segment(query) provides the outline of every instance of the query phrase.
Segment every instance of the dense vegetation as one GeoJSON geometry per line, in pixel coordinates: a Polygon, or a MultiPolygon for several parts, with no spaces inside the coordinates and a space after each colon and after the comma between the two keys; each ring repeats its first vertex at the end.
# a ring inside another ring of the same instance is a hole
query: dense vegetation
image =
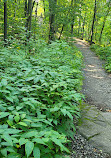
{"type": "Polygon", "coordinates": [[[111,72],[111,47],[109,46],[105,46],[107,47],[102,46],[95,44],[97,45],[93,45],[92,44],[91,49],[95,51],[98,56],[103,60],[105,60],[105,69],[108,71],[106,72],[111,72]]]}
{"type": "Polygon", "coordinates": [[[0,112],[0,116],[1,122],[0,129],[1,140],[0,138],[1,146],[1,156],[10,157],[22,157],[24,156],[29,157],[33,150],[33,156],[36,158],[40,154],[43,158],[45,155],[45,158],[60,157],[57,153],[65,151],[69,153],[69,150],[63,145],[68,142],[66,136],[73,138],[73,135],[75,130],[74,121],[80,116],[78,104],[81,100],[81,95],[79,92],[81,85],[81,63],[82,57],[80,52],[74,48],[70,46],[65,42],[54,42],[48,46],[44,41],[39,40],[34,42],[34,47],[33,54],[27,54],[24,50],[17,48],[3,48],[0,53],[0,112]]]}
{"type": "Polygon", "coordinates": [[[17,157],[24,158],[28,157],[41,158],[59,158],[71,153],[67,147],[70,142],[67,138],[72,138],[76,129],[74,124],[80,116],[80,110],[79,105],[81,102],[83,97],[80,91],[82,83],[82,76],[81,72],[82,62],[82,54],[68,41],[71,41],[71,37],[75,36],[87,40],[91,43],[96,43],[97,45],[92,46],[107,62],[107,67],[108,71],[111,71],[111,54],[110,56],[111,34],[110,19],[111,9],[110,0],[55,0],[0,0],[0,157],[6,158],[4,157],[13,158],[17,157]],[[105,47],[96,46],[98,45],[101,45],[105,47]]]}

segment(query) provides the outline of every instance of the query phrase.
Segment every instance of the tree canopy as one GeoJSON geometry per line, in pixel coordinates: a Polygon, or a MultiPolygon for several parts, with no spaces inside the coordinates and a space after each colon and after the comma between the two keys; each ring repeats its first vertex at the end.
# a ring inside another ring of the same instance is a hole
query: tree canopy
{"type": "Polygon", "coordinates": [[[83,39],[83,38],[91,42],[100,43],[106,44],[106,45],[110,44],[111,40],[111,18],[110,20],[111,12],[111,0],[63,0],[65,1],[57,0],[5,0],[1,0],[0,3],[0,39],[2,40],[3,34],[4,36],[4,41],[9,40],[11,39],[9,38],[26,38],[27,40],[31,37],[30,36],[35,38],[35,36],[43,38],[47,41],[49,41],[59,39],[65,35],[65,36],[69,35],[73,35],[79,37],[83,39]]]}

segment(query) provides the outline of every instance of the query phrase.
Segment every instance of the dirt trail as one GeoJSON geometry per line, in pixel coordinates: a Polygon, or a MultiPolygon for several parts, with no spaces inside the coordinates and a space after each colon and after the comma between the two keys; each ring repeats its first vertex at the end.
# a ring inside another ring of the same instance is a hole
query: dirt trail
{"type": "Polygon", "coordinates": [[[80,40],[81,39],[76,39],[77,44],[76,42],[75,44],[80,50],[83,53],[84,59],[85,68],[83,70],[84,79],[83,84],[83,94],[85,94],[87,101],[91,104],[95,105],[100,109],[104,111],[108,109],[111,109],[111,75],[108,75],[102,67],[103,67],[103,61],[100,60],[89,48],[89,46],[86,41],[80,40]]]}
{"type": "Polygon", "coordinates": [[[102,68],[103,66],[103,61],[102,61],[90,50],[89,46],[86,42],[82,40],[76,39],[76,43],[75,44],[83,54],[84,58],[84,63],[85,67],[83,69],[84,80],[83,83],[83,92],[86,96],[87,101],[90,105],[85,106],[82,112],[82,124],[79,125],[78,128],[79,133],[83,136],[95,147],[97,147],[97,149],[102,150],[110,155],[109,157],[111,158],[111,114],[110,110],[108,113],[109,108],[111,111],[111,75],[105,72],[106,71],[102,68]]]}

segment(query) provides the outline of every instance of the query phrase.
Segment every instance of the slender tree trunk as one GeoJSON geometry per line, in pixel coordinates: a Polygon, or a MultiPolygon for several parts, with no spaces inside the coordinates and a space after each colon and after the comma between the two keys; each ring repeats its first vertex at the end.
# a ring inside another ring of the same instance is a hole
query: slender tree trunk
{"type": "Polygon", "coordinates": [[[25,17],[27,17],[27,0],[25,0],[25,4],[24,13],[25,17]]]}
{"type": "Polygon", "coordinates": [[[28,34],[28,40],[31,36],[31,25],[32,13],[32,0],[29,0],[28,3],[29,16],[29,21],[28,19],[29,24],[28,28],[28,32],[29,36],[28,34]]]}
{"type": "Polygon", "coordinates": [[[111,0],[110,0],[108,4],[108,9],[106,15],[104,17],[103,23],[100,35],[99,40],[100,44],[101,42],[102,34],[105,26],[106,20],[110,10],[110,4],[111,0]]]}
{"type": "Polygon", "coordinates": [[[60,34],[59,38],[57,39],[60,40],[62,34],[65,26],[65,24],[63,24],[60,34]]]}
{"type": "Polygon", "coordinates": [[[71,25],[71,34],[73,34],[74,22],[75,18],[74,20],[75,12],[75,11],[77,0],[72,0],[71,3],[72,8],[73,12],[71,25]],[[73,3],[74,3],[74,4],[73,5],[73,3]]]}
{"type": "Polygon", "coordinates": [[[80,18],[79,16],[79,21],[78,32],[78,37],[80,33],[80,27],[81,23],[80,22],[80,18]]]}
{"type": "Polygon", "coordinates": [[[74,18],[73,16],[71,27],[71,34],[73,34],[73,30],[74,24],[74,18]]]}
{"type": "Polygon", "coordinates": [[[46,11],[45,6],[45,1],[43,0],[43,1],[44,13],[45,15],[45,9],[46,11]]]}
{"type": "Polygon", "coordinates": [[[84,37],[84,33],[85,29],[84,29],[86,17],[86,12],[85,15],[83,22],[83,26],[82,31],[83,31],[82,36],[82,40],[84,37]]]}
{"type": "Polygon", "coordinates": [[[34,36],[34,40],[36,38],[35,33],[37,24],[36,26],[37,15],[38,7],[38,1],[37,4],[35,11],[35,23],[34,36]]]}
{"type": "Polygon", "coordinates": [[[55,11],[57,0],[49,0],[49,13],[50,11],[49,20],[49,43],[51,43],[51,41],[54,41],[54,30],[55,16],[55,11]]]}
{"type": "Polygon", "coordinates": [[[5,1],[4,4],[4,37],[5,47],[7,44],[7,1],[5,1]]]}
{"type": "Polygon", "coordinates": [[[26,26],[25,24],[26,29],[27,39],[28,41],[31,36],[31,26],[32,12],[32,6],[33,8],[32,4],[32,0],[28,0],[28,8],[27,5],[27,0],[25,2],[25,16],[27,17],[26,22],[26,26]]]}
{"type": "Polygon", "coordinates": [[[95,0],[95,1],[94,14],[93,19],[91,31],[91,41],[90,41],[92,45],[93,41],[94,29],[94,25],[96,17],[97,4],[97,0],[95,0]]]}
{"type": "Polygon", "coordinates": [[[37,17],[37,15],[38,5],[38,1],[37,4],[35,11],[35,21],[37,17]]]}
{"type": "MultiPolygon", "coordinates": [[[[60,34],[58,39],[59,41],[63,32],[64,28],[67,24],[63,24],[62,28],[61,29],[60,34]]],[[[68,17],[68,13],[69,14],[71,9],[70,8],[67,14],[66,17],[68,17]]],[[[73,5],[73,0],[71,2],[71,6],[70,7],[73,5]]]]}
{"type": "MultiPolygon", "coordinates": [[[[74,20],[74,15],[71,15],[73,16],[71,24],[71,34],[73,34],[73,30],[74,20]]],[[[72,11],[74,9],[73,4],[74,0],[71,0],[72,11]]],[[[73,13],[74,14],[74,10],[73,13]]]]}
{"type": "Polygon", "coordinates": [[[14,18],[16,15],[16,0],[15,0],[14,5],[14,18]]]}

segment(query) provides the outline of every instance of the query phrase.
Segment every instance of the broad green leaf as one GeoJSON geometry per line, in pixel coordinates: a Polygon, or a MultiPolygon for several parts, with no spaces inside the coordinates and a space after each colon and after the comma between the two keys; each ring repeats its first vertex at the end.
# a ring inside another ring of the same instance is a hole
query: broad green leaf
{"type": "Polygon", "coordinates": [[[61,113],[62,112],[65,117],[67,113],[66,109],[61,109],[61,113]]]}
{"type": "Polygon", "coordinates": [[[32,141],[38,143],[38,144],[42,144],[46,145],[42,139],[38,138],[34,138],[33,140],[32,138],[32,141]]]}
{"type": "Polygon", "coordinates": [[[27,138],[34,137],[32,136],[37,136],[38,134],[38,132],[37,131],[33,131],[33,130],[29,132],[23,134],[22,137],[27,138]]]}
{"type": "Polygon", "coordinates": [[[67,111],[67,114],[70,119],[73,120],[73,117],[69,111],[67,111]]]}
{"type": "Polygon", "coordinates": [[[26,143],[28,140],[24,138],[20,138],[19,142],[20,146],[24,144],[26,144],[26,143]]]}
{"type": "Polygon", "coordinates": [[[13,121],[7,120],[8,125],[11,126],[13,125],[13,121]]]}
{"type": "Polygon", "coordinates": [[[10,91],[6,90],[0,90],[0,92],[8,94],[10,94],[10,91]]]}
{"type": "Polygon", "coordinates": [[[14,119],[16,122],[19,122],[20,118],[19,114],[18,116],[15,116],[14,119]]]}
{"type": "Polygon", "coordinates": [[[42,127],[42,123],[31,123],[31,127],[42,127]]]}
{"type": "Polygon", "coordinates": [[[13,153],[16,153],[15,149],[13,148],[15,147],[7,147],[6,150],[13,153]]]}
{"type": "Polygon", "coordinates": [[[3,118],[9,115],[11,113],[5,112],[0,112],[0,118],[3,118]]]}
{"type": "Polygon", "coordinates": [[[2,79],[1,82],[2,86],[6,86],[7,84],[7,80],[6,79],[2,79]]]}
{"type": "Polygon", "coordinates": [[[15,110],[14,109],[14,106],[12,106],[7,108],[11,111],[15,110]]]}
{"type": "Polygon", "coordinates": [[[61,141],[55,138],[51,138],[52,141],[57,145],[61,147],[63,147],[62,143],[60,142],[61,141]]]}
{"type": "Polygon", "coordinates": [[[61,108],[55,107],[50,109],[51,112],[55,112],[59,110],[61,108]]]}
{"type": "Polygon", "coordinates": [[[61,141],[55,138],[51,138],[51,139],[56,145],[60,146],[61,150],[61,151],[65,151],[69,153],[71,152],[61,143],[61,141]]]}
{"type": "Polygon", "coordinates": [[[10,96],[11,97],[7,96],[6,95],[6,99],[11,102],[13,103],[13,98],[10,96]]]}
{"type": "Polygon", "coordinates": [[[10,153],[7,158],[21,158],[21,155],[17,153],[10,153]]]}
{"type": "Polygon", "coordinates": [[[0,111],[2,112],[6,111],[6,107],[5,107],[1,105],[0,106],[0,111]]]}
{"type": "Polygon", "coordinates": [[[14,115],[9,115],[8,119],[13,122],[13,119],[14,115]]]}
{"type": "Polygon", "coordinates": [[[40,149],[39,148],[35,146],[33,152],[33,154],[34,158],[40,158],[40,149]]]}
{"type": "Polygon", "coordinates": [[[11,136],[9,134],[5,134],[2,136],[4,140],[10,144],[12,147],[13,145],[13,144],[11,136]]]}
{"type": "Polygon", "coordinates": [[[6,133],[11,134],[16,134],[22,132],[22,130],[15,129],[11,129],[11,127],[9,130],[9,127],[6,131],[5,129],[6,133]]]}
{"type": "Polygon", "coordinates": [[[3,156],[7,157],[7,149],[1,149],[1,152],[3,156]]]}
{"type": "Polygon", "coordinates": [[[25,145],[25,151],[28,158],[32,152],[34,147],[34,143],[30,141],[28,141],[25,145]]]}
{"type": "Polygon", "coordinates": [[[24,114],[21,114],[21,119],[24,119],[26,116],[25,112],[24,114]]]}
{"type": "Polygon", "coordinates": [[[48,120],[44,120],[43,122],[51,126],[53,126],[48,120]]]}
{"type": "Polygon", "coordinates": [[[23,122],[19,122],[18,124],[26,127],[27,126],[29,126],[27,124],[23,122]]]}
{"type": "Polygon", "coordinates": [[[34,77],[28,77],[26,80],[26,81],[30,81],[34,79],[34,77]]]}

